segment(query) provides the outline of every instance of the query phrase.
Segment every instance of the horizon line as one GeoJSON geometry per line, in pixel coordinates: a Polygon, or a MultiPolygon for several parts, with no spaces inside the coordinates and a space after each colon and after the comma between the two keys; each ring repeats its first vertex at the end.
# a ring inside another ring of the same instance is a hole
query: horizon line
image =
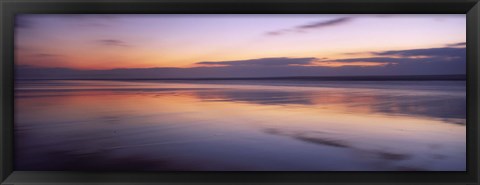
{"type": "Polygon", "coordinates": [[[448,74],[444,75],[373,75],[351,76],[283,76],[261,77],[213,77],[191,78],[56,78],[34,79],[13,79],[16,80],[166,80],[170,81],[185,80],[299,80],[322,81],[409,81],[413,80],[430,81],[456,81],[467,80],[467,74],[448,74]]]}

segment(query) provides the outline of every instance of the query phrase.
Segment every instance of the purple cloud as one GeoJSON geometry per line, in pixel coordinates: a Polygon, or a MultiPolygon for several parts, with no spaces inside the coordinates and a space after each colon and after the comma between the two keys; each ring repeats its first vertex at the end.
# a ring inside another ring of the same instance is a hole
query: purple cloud
{"type": "Polygon", "coordinates": [[[318,29],[333,26],[343,24],[348,22],[355,18],[353,17],[341,17],[343,18],[339,18],[326,21],[321,21],[308,24],[301,25],[290,29],[285,29],[267,32],[266,34],[269,35],[274,36],[292,32],[303,32],[307,30],[314,29],[318,29]]]}
{"type": "Polygon", "coordinates": [[[210,65],[219,66],[217,65],[226,66],[282,66],[299,65],[303,65],[310,64],[316,59],[314,58],[291,58],[282,57],[278,58],[264,58],[245,60],[230,61],[206,62],[199,62],[195,64],[204,65],[210,65]]]}
{"type": "Polygon", "coordinates": [[[460,43],[447,44],[448,47],[453,47],[466,46],[466,42],[458,42],[460,43]]]}
{"type": "Polygon", "coordinates": [[[34,57],[47,58],[55,57],[59,57],[62,56],[57,54],[43,53],[39,53],[31,55],[34,57]]]}
{"type": "Polygon", "coordinates": [[[126,47],[131,46],[129,45],[125,42],[120,40],[114,39],[103,39],[101,40],[96,40],[96,42],[102,45],[109,46],[126,47]]]}
{"type": "Polygon", "coordinates": [[[331,20],[325,21],[315,22],[315,23],[298,26],[297,29],[309,29],[320,28],[337,25],[345,23],[353,19],[353,17],[341,17],[343,18],[339,18],[331,20]]]}
{"type": "Polygon", "coordinates": [[[383,56],[389,56],[395,55],[393,56],[410,57],[418,57],[422,56],[427,57],[457,57],[464,58],[466,55],[466,50],[463,46],[463,48],[458,48],[445,47],[441,48],[430,48],[422,49],[400,50],[394,50],[378,52],[373,52],[371,53],[376,55],[383,56]]]}

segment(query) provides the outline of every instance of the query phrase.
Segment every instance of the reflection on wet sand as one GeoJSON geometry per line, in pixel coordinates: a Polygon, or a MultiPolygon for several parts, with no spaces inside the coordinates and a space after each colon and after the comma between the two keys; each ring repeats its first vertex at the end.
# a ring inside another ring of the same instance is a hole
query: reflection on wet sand
{"type": "Polygon", "coordinates": [[[423,170],[464,171],[466,166],[465,135],[465,97],[464,82],[425,89],[404,89],[356,87],[319,87],[268,85],[190,84],[186,83],[83,81],[39,81],[17,85],[15,136],[16,157],[15,165],[18,170],[140,170],[150,171],[159,170],[213,170],[217,171],[258,170],[305,170],[379,171],[388,170],[423,170]]]}
{"type": "Polygon", "coordinates": [[[395,114],[416,115],[432,117],[451,118],[465,119],[466,102],[465,97],[448,94],[441,94],[433,96],[429,94],[401,94],[399,93],[393,94],[389,92],[375,92],[365,91],[355,92],[355,90],[338,93],[338,90],[308,91],[301,92],[289,91],[265,91],[260,89],[256,91],[248,90],[242,91],[236,90],[210,91],[200,91],[196,93],[199,98],[208,101],[222,101],[245,102],[270,105],[294,104],[305,105],[324,105],[347,108],[354,112],[361,112],[368,113],[375,112],[389,114],[395,114]]]}

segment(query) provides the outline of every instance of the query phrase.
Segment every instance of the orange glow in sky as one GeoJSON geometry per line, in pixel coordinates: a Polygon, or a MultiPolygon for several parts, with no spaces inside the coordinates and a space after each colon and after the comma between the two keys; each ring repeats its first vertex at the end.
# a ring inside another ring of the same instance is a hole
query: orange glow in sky
{"type": "MultiPolygon", "coordinates": [[[[79,69],[153,68],[158,67],[174,67],[185,68],[202,66],[195,63],[206,61],[228,61],[275,57],[309,57],[334,59],[348,56],[347,53],[439,47],[465,41],[466,26],[465,15],[395,15],[389,16],[371,15],[215,15],[86,15],[21,15],[17,17],[16,40],[16,64],[41,67],[57,67],[79,69]],[[312,25],[339,19],[343,20],[336,24],[317,26],[312,25]]],[[[347,63],[333,62],[314,64],[318,66],[338,67],[343,66],[377,66],[385,64],[366,62],[347,63]]]]}

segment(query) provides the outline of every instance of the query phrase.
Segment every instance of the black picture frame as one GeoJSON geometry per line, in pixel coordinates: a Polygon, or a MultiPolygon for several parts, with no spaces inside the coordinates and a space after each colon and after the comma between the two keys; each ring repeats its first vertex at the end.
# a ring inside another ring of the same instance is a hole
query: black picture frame
{"type": "Polygon", "coordinates": [[[1,57],[0,96],[0,114],[1,120],[0,135],[0,184],[110,184],[114,183],[123,184],[275,184],[369,184],[373,183],[380,184],[479,184],[479,178],[478,161],[479,157],[479,107],[480,103],[478,97],[480,90],[479,77],[480,9],[480,4],[478,0],[247,0],[241,1],[225,0],[73,0],[2,0],[0,5],[1,19],[1,46],[0,53],[1,57]],[[68,172],[14,171],[13,166],[13,122],[14,96],[13,92],[14,76],[14,16],[19,13],[98,14],[247,14],[401,14],[467,14],[467,172],[428,172],[424,171],[416,172],[68,172]]]}

